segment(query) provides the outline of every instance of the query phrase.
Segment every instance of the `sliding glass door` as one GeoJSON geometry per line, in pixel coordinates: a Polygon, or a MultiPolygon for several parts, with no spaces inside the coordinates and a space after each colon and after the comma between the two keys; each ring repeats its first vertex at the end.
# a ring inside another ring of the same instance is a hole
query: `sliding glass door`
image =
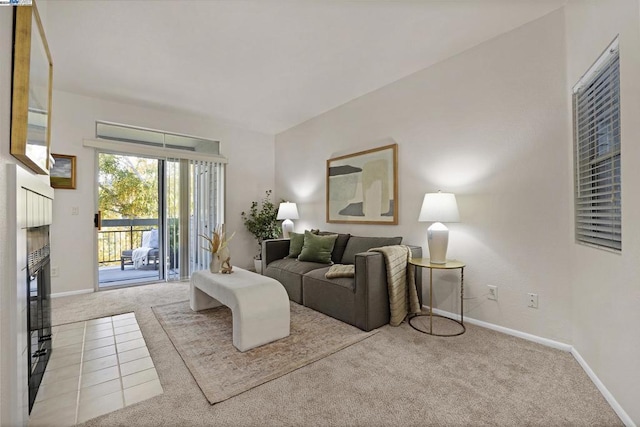
{"type": "Polygon", "coordinates": [[[97,121],[95,140],[84,140],[84,146],[94,148],[98,152],[97,212],[95,222],[98,229],[97,243],[98,288],[187,279],[194,270],[208,268],[210,254],[202,249],[202,235],[209,235],[219,225],[224,224],[224,182],[226,159],[220,155],[220,141],[121,124],[97,121]]]}
{"type": "Polygon", "coordinates": [[[128,286],[159,281],[185,280],[193,271],[208,268],[211,255],[202,248],[202,235],[210,235],[217,225],[224,223],[224,164],[216,161],[172,158],[157,159],[137,155],[98,153],[98,198],[99,212],[96,219],[98,230],[98,289],[119,286],[128,286]]]}
{"type": "Polygon", "coordinates": [[[156,281],[164,279],[163,222],[162,217],[163,193],[162,189],[163,175],[163,161],[152,158],[122,154],[98,153],[98,181],[97,192],[98,204],[97,259],[98,271],[98,288],[125,286],[156,281]]]}

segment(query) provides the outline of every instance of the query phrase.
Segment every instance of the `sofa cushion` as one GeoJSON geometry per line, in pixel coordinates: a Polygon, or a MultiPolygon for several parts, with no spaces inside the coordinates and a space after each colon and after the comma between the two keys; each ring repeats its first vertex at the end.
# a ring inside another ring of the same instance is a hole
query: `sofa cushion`
{"type": "Polygon", "coordinates": [[[290,241],[288,258],[297,258],[301,253],[304,242],[304,235],[305,234],[301,233],[289,232],[290,241]]]}
{"type": "Polygon", "coordinates": [[[267,268],[272,269],[277,269],[282,270],[299,275],[307,274],[310,271],[327,267],[326,264],[310,262],[303,262],[296,259],[284,258],[286,259],[276,260],[269,264],[267,268]]]}
{"type": "Polygon", "coordinates": [[[350,237],[350,234],[346,234],[336,233],[328,231],[317,232],[318,235],[324,235],[337,234],[337,238],[332,253],[331,258],[334,263],[341,263],[346,246],[350,237]]]}
{"type": "Polygon", "coordinates": [[[402,237],[367,237],[351,236],[348,241],[341,261],[342,264],[355,264],[355,256],[357,253],[366,252],[372,248],[393,245],[398,245],[402,242],[402,237]]]}
{"type": "Polygon", "coordinates": [[[303,300],[305,306],[330,316],[347,323],[358,326],[356,320],[359,311],[355,289],[355,278],[346,278],[327,280],[324,276],[329,267],[317,270],[311,271],[303,276],[303,300]]]}
{"type": "Polygon", "coordinates": [[[342,278],[327,279],[326,274],[331,267],[322,268],[310,271],[304,275],[303,283],[313,280],[317,283],[324,282],[328,286],[336,286],[354,291],[355,289],[355,281],[353,277],[349,278],[342,277],[342,278]]]}
{"type": "Polygon", "coordinates": [[[332,263],[331,254],[338,236],[336,234],[323,236],[316,235],[309,231],[305,231],[303,248],[298,258],[299,261],[315,262],[318,263],[328,264],[332,263]]]}
{"type": "Polygon", "coordinates": [[[264,271],[264,275],[276,279],[283,285],[292,301],[302,304],[303,300],[302,279],[304,274],[315,269],[324,269],[328,265],[308,262],[302,262],[292,258],[284,258],[272,262],[268,264],[264,271]]]}

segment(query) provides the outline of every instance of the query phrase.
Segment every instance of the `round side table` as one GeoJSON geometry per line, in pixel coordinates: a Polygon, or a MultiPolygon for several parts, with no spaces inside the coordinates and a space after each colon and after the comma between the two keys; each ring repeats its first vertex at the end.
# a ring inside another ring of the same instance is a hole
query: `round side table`
{"type": "Polygon", "coordinates": [[[411,327],[420,332],[434,336],[449,337],[461,335],[467,330],[464,324],[463,298],[464,294],[464,263],[456,260],[448,260],[443,264],[439,264],[431,263],[429,258],[418,258],[410,260],[410,264],[417,268],[429,268],[429,312],[426,314],[418,314],[413,316],[408,320],[411,327]],[[460,321],[452,318],[433,313],[432,303],[433,299],[433,269],[438,270],[451,270],[460,269],[460,321]],[[462,328],[462,332],[451,334],[441,334],[433,332],[433,317],[440,317],[458,323],[462,328]],[[420,317],[429,317],[429,330],[421,329],[414,324],[413,320],[420,317]]]}

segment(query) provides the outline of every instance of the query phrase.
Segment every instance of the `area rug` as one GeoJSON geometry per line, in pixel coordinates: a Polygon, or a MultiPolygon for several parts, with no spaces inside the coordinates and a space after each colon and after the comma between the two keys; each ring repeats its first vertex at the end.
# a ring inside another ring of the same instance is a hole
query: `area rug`
{"type": "Polygon", "coordinates": [[[215,404],[323,358],[369,337],[378,331],[364,332],[352,326],[295,303],[291,301],[291,319],[290,336],[242,353],[232,345],[232,312],[226,307],[219,307],[198,312],[191,311],[188,301],[152,307],[153,312],[185,363],[200,388],[210,403],[215,404]]]}

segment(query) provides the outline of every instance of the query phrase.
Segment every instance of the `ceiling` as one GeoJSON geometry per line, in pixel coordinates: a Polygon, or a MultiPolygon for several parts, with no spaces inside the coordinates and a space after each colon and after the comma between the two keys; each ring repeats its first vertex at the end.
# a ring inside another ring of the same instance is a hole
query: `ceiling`
{"type": "Polygon", "coordinates": [[[551,12],[564,4],[564,0],[451,0],[430,1],[304,0],[229,0],[225,1],[187,0],[144,0],[112,1],[41,0],[47,35],[54,63],[54,85],[56,89],[122,102],[215,118],[270,134],[276,134],[349,101],[443,60],[551,12]]]}

